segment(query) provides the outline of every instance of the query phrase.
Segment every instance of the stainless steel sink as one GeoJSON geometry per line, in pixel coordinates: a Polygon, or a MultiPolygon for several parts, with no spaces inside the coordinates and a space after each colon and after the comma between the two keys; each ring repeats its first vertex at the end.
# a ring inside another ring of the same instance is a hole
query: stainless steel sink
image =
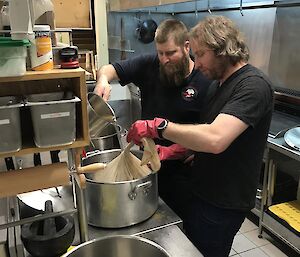
{"type": "Polygon", "coordinates": [[[65,255],[65,257],[127,257],[170,257],[170,255],[160,246],[156,243],[147,239],[135,236],[123,236],[110,236],[97,239],[81,244],[65,255]]]}

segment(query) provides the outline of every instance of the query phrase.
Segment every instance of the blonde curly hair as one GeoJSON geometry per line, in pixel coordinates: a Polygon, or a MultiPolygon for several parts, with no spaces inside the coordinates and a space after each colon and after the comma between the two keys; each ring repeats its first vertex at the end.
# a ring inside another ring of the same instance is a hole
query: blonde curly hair
{"type": "Polygon", "coordinates": [[[237,28],[233,22],[229,19],[223,16],[215,16],[211,15],[213,16],[208,16],[202,20],[195,26],[190,30],[189,34],[189,38],[193,40],[199,44],[205,46],[214,51],[217,56],[223,56],[228,57],[231,64],[235,64],[240,61],[245,61],[246,63],[249,59],[249,50],[240,31],[237,28]]]}

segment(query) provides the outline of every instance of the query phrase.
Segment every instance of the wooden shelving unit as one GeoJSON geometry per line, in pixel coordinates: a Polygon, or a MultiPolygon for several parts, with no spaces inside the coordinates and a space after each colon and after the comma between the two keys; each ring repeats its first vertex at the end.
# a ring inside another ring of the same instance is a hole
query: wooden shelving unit
{"type": "Polygon", "coordinates": [[[19,171],[0,172],[0,179],[2,184],[6,182],[6,189],[1,191],[0,197],[15,197],[16,194],[52,187],[70,184],[71,177],[76,194],[77,208],[51,214],[44,214],[41,216],[28,218],[16,221],[10,221],[6,224],[0,224],[0,229],[16,227],[35,220],[46,219],[49,215],[56,216],[77,212],[78,221],[80,230],[80,237],[82,242],[87,241],[87,226],[84,196],[84,181],[81,175],[76,174],[76,170],[80,163],[79,153],[83,147],[89,145],[88,119],[87,112],[87,93],[85,77],[85,71],[80,68],[67,70],[57,69],[46,71],[28,71],[25,75],[16,77],[0,77],[0,97],[5,96],[13,96],[21,98],[26,98],[26,96],[32,94],[58,92],[71,92],[82,101],[76,103],[76,135],[75,140],[72,144],[49,147],[37,147],[34,142],[31,120],[26,116],[31,114],[25,107],[21,113],[21,123],[22,145],[21,150],[13,152],[0,153],[0,158],[10,157],[56,150],[68,150],[68,164],[62,163],[46,165],[29,168],[19,171]],[[9,187],[10,183],[17,186],[9,187]],[[52,177],[56,174],[56,180],[52,177]]]}
{"type": "MultiPolygon", "coordinates": [[[[28,71],[24,76],[14,77],[0,77],[0,96],[18,96],[23,97],[30,94],[41,93],[47,93],[61,91],[70,91],[82,100],[77,106],[76,111],[76,139],[73,143],[68,145],[45,148],[39,148],[35,146],[32,140],[32,134],[28,128],[24,128],[23,142],[23,146],[20,151],[7,153],[0,153],[0,158],[12,156],[19,156],[27,154],[53,150],[60,150],[74,148],[80,148],[89,144],[87,109],[87,104],[86,93],[87,95],[85,80],[85,71],[81,68],[69,70],[58,69],[47,71],[28,71]]],[[[23,124],[24,127],[29,124],[23,124]]]]}

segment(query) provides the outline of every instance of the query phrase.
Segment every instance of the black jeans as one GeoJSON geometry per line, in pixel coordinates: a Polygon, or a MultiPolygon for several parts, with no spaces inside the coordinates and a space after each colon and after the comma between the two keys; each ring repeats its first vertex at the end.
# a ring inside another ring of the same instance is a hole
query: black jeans
{"type": "Polygon", "coordinates": [[[158,187],[159,195],[165,202],[180,218],[184,219],[186,212],[187,203],[189,202],[189,198],[191,198],[190,185],[191,185],[189,176],[191,171],[189,164],[185,164],[181,161],[177,160],[167,161],[162,162],[162,166],[158,174],[158,187]]]}
{"type": "Polygon", "coordinates": [[[218,208],[194,196],[192,202],[190,202],[187,215],[184,221],[184,228],[187,236],[205,257],[225,257],[229,256],[234,237],[241,226],[246,216],[247,212],[218,208]]]}

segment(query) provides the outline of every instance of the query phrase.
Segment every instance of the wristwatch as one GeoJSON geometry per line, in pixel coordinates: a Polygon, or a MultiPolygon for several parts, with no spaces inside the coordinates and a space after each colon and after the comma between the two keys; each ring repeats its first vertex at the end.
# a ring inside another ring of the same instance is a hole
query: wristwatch
{"type": "Polygon", "coordinates": [[[168,124],[169,121],[166,119],[164,119],[157,127],[157,131],[159,138],[161,138],[162,140],[163,136],[162,135],[163,131],[167,128],[168,124]]]}

